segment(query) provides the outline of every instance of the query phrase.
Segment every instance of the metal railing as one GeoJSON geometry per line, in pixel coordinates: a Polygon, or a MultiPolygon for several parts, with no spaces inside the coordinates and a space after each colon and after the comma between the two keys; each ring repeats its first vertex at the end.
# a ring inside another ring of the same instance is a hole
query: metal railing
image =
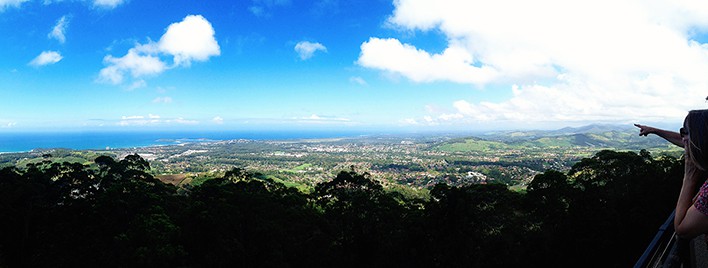
{"type": "Polygon", "coordinates": [[[673,223],[675,215],[675,211],[673,211],[663,225],[660,226],[659,230],[643,254],[635,264],[634,268],[655,268],[692,267],[692,263],[690,255],[690,248],[689,244],[690,240],[680,238],[675,234],[673,223]]]}

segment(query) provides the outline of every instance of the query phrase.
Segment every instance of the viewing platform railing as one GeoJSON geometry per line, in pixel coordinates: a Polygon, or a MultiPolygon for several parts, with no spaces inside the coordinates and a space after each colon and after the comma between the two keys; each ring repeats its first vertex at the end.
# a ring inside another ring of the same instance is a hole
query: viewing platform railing
{"type": "Polygon", "coordinates": [[[691,251],[690,240],[682,239],[677,236],[674,230],[673,222],[675,215],[675,211],[670,214],[664,224],[660,226],[659,230],[641,257],[639,258],[634,267],[637,268],[656,268],[660,267],[665,268],[694,267],[694,259],[691,255],[691,251]]]}

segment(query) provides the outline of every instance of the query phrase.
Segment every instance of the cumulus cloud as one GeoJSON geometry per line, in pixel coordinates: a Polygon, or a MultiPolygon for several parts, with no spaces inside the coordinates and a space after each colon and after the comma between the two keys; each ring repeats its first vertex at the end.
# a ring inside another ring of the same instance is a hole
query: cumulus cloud
{"type": "Polygon", "coordinates": [[[295,45],[294,49],[302,60],[306,60],[312,57],[313,57],[315,52],[320,51],[326,52],[327,50],[325,46],[319,43],[314,43],[306,41],[301,41],[295,45]]]}
{"type": "Polygon", "coordinates": [[[213,118],[212,121],[213,122],[217,124],[222,124],[224,123],[224,119],[222,118],[223,117],[217,116],[213,118]]]}
{"type": "Polygon", "coordinates": [[[440,54],[431,54],[407,44],[402,44],[399,40],[390,38],[386,39],[372,38],[361,45],[361,52],[358,62],[361,66],[397,73],[417,82],[450,81],[461,83],[483,84],[493,80],[497,75],[497,71],[493,68],[488,66],[476,67],[471,54],[462,47],[450,47],[440,54]]]}
{"type": "Polygon", "coordinates": [[[97,7],[101,8],[110,9],[114,8],[120,5],[125,2],[127,2],[124,0],[94,0],[93,3],[94,6],[97,7]]]}
{"type": "Polygon", "coordinates": [[[54,64],[58,62],[63,58],[58,52],[54,51],[44,51],[30,62],[29,65],[36,67],[39,67],[47,65],[54,64]]]}
{"type": "Polygon", "coordinates": [[[0,12],[4,10],[7,7],[18,7],[24,2],[30,1],[28,0],[0,0],[0,12]]]}
{"type": "Polygon", "coordinates": [[[457,113],[431,115],[433,121],[454,120],[490,121],[497,120],[561,121],[566,120],[633,120],[637,119],[680,120],[687,110],[702,107],[708,85],[708,44],[701,43],[694,35],[708,30],[708,4],[700,1],[613,1],[605,0],[584,2],[551,0],[529,1],[517,0],[487,1],[475,0],[471,1],[451,0],[431,1],[397,0],[388,24],[404,31],[437,31],[447,39],[447,47],[440,53],[432,53],[414,46],[415,39],[405,44],[396,39],[373,37],[361,45],[361,53],[357,62],[362,66],[400,75],[416,82],[450,81],[484,87],[491,84],[513,93],[511,98],[501,101],[461,100],[452,104],[457,113]]]}
{"type": "Polygon", "coordinates": [[[150,42],[146,44],[136,44],[124,57],[115,57],[108,54],[104,59],[105,67],[100,71],[98,81],[107,83],[120,84],[124,81],[125,75],[130,74],[133,79],[139,79],[146,76],[158,75],[168,69],[183,66],[187,67],[194,61],[207,61],[210,57],[220,55],[220,48],[214,36],[215,32],[209,22],[200,15],[188,15],[180,22],[170,24],[158,42],[150,42]],[[163,57],[172,57],[172,65],[163,59],[163,57]]]}
{"type": "Polygon", "coordinates": [[[66,15],[61,17],[48,35],[49,38],[51,38],[55,39],[61,43],[65,43],[66,40],[65,35],[66,30],[69,24],[69,20],[67,16],[66,15]]]}
{"type": "Polygon", "coordinates": [[[215,32],[210,22],[200,15],[189,15],[180,22],[171,24],[167,29],[165,34],[161,38],[158,44],[159,51],[173,56],[174,65],[189,65],[191,61],[206,61],[212,56],[216,56],[220,55],[220,48],[214,36],[215,32]]]}
{"type": "Polygon", "coordinates": [[[109,65],[100,71],[99,77],[99,81],[104,82],[108,82],[114,84],[119,84],[123,82],[125,73],[129,73],[133,78],[137,78],[152,75],[156,75],[161,73],[168,68],[165,63],[161,61],[159,57],[151,55],[147,55],[140,53],[138,49],[133,48],[129,50],[125,56],[117,58],[110,55],[104,57],[104,64],[109,65]]]}

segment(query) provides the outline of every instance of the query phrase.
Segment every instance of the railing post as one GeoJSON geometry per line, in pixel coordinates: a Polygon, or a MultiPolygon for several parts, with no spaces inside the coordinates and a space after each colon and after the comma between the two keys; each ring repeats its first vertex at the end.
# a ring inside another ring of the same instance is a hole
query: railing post
{"type": "MultiPolygon", "coordinates": [[[[676,253],[677,252],[671,249],[680,249],[676,244],[675,246],[676,238],[674,231],[673,223],[675,215],[675,209],[669,216],[665,222],[665,223],[660,226],[658,231],[654,238],[648,246],[645,251],[635,264],[634,268],[655,267],[659,267],[660,264],[668,262],[670,258],[673,259],[672,252],[676,253]]],[[[688,260],[680,255],[674,257],[676,257],[682,260],[688,260]]],[[[680,247],[684,249],[688,247],[680,247]]]]}

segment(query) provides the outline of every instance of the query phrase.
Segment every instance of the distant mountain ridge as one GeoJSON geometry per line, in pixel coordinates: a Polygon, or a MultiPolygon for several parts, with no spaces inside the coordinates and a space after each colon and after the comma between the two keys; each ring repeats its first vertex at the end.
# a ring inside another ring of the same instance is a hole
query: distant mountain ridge
{"type": "Polygon", "coordinates": [[[637,130],[638,134],[638,129],[632,125],[620,125],[614,124],[616,125],[610,124],[592,124],[588,125],[579,127],[567,127],[553,131],[550,133],[563,134],[579,134],[596,133],[600,133],[616,131],[622,131],[622,132],[630,130],[637,130]]]}
{"type": "Polygon", "coordinates": [[[490,133],[474,137],[469,137],[447,141],[437,146],[438,149],[449,151],[497,150],[503,148],[513,149],[536,148],[562,148],[585,147],[603,149],[628,150],[654,149],[665,150],[673,149],[671,144],[655,135],[644,137],[638,135],[639,130],[632,125],[594,124],[580,127],[568,127],[556,130],[512,131],[490,133]]]}
{"type": "Polygon", "coordinates": [[[576,127],[566,127],[555,130],[539,130],[517,131],[500,131],[487,133],[479,136],[482,138],[489,139],[497,139],[502,138],[505,140],[524,139],[553,136],[580,134],[598,133],[613,132],[629,132],[633,131],[638,135],[638,129],[632,125],[608,124],[591,124],[586,126],[576,127]]]}

